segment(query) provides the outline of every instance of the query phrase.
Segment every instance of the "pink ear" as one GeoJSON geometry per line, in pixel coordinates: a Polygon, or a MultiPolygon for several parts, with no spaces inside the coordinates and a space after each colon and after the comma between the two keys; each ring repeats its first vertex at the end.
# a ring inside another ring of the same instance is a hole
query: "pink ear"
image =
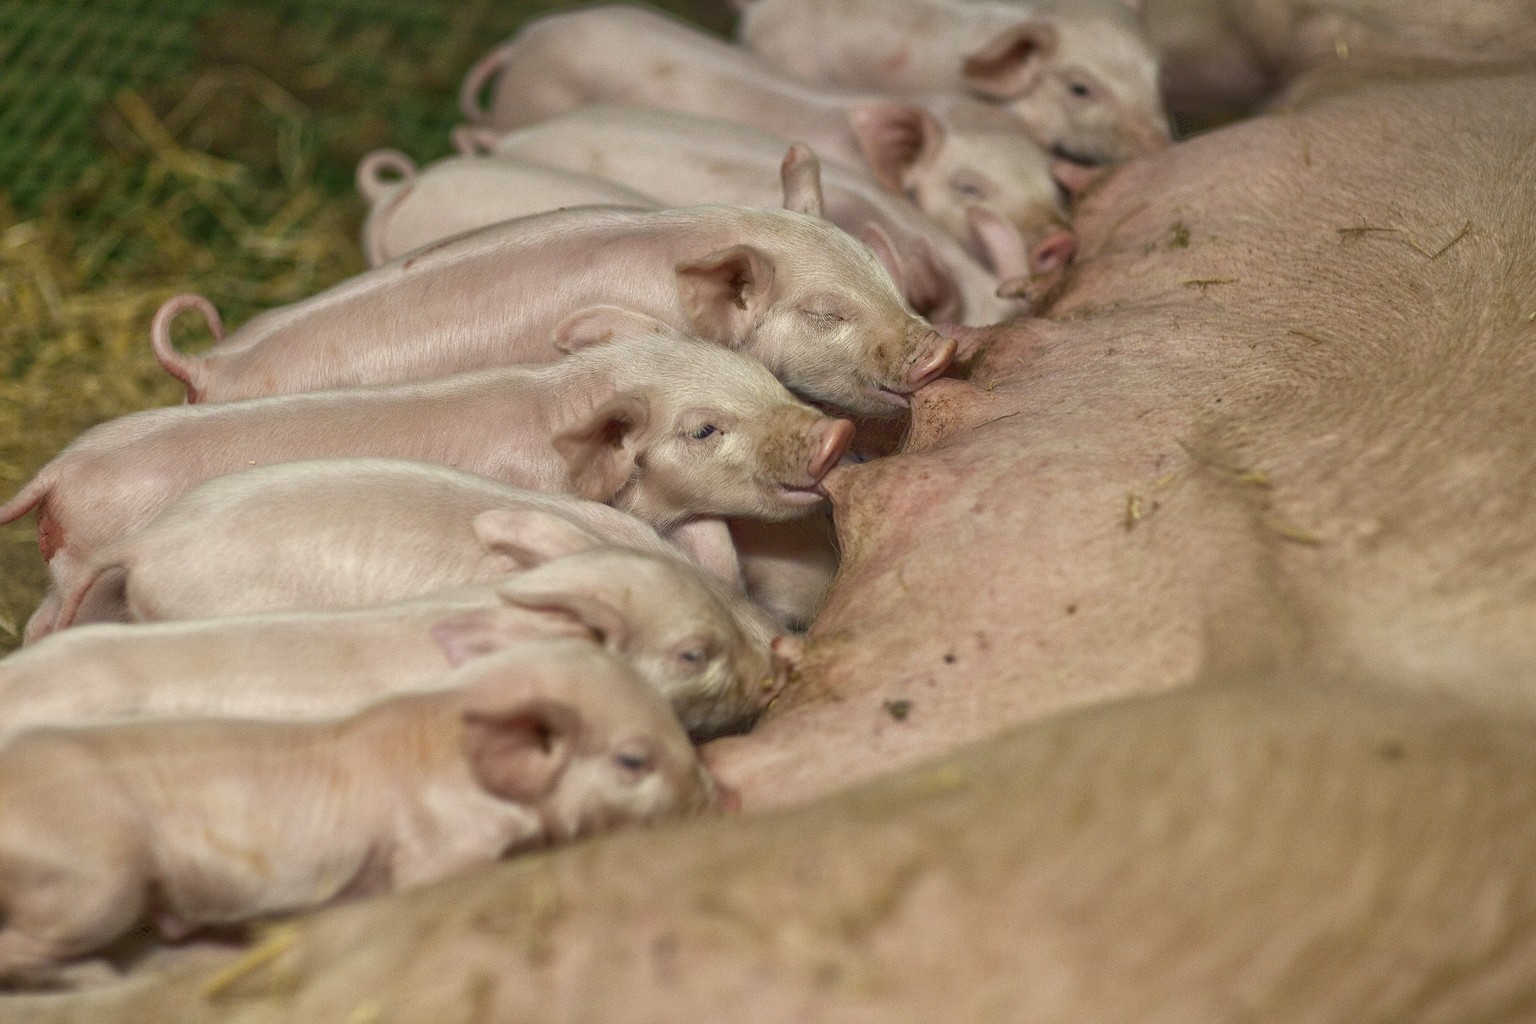
{"type": "Polygon", "coordinates": [[[612,650],[618,650],[628,642],[628,625],[620,611],[611,604],[598,598],[583,594],[558,592],[538,593],[522,593],[510,588],[504,588],[500,590],[501,599],[511,605],[532,611],[564,614],[594,634],[597,640],[612,650]]]}
{"type": "Polygon", "coordinates": [[[643,399],[633,394],[619,394],[600,405],[573,426],[552,438],[553,449],[566,461],[571,492],[591,500],[605,502],[611,500],[631,478],[636,468],[635,439],[643,433],[649,420],[649,407],[643,399]]]}
{"type": "Polygon", "coordinates": [[[584,308],[570,315],[555,328],[554,336],[556,347],[564,352],[569,353],[604,344],[620,338],[658,334],[673,335],[672,329],[655,318],[643,312],[609,304],[602,304],[584,308]]]}
{"type": "Polygon", "coordinates": [[[818,217],[823,216],[823,199],[819,161],[809,147],[801,143],[796,143],[789,148],[781,164],[781,176],[785,209],[818,217]]]}
{"type": "Polygon", "coordinates": [[[471,524],[478,541],[489,551],[508,556],[518,569],[526,569],[553,559],[597,546],[601,541],[597,536],[556,514],[537,509],[490,509],[476,515],[471,524]]]}
{"type": "Polygon", "coordinates": [[[957,321],[963,314],[962,297],[951,270],[937,254],[929,240],[920,236],[911,240],[904,262],[907,277],[903,285],[903,290],[913,310],[931,322],[957,321]]]}
{"type": "Polygon", "coordinates": [[[541,698],[527,698],[507,708],[468,708],[463,715],[463,749],[478,783],[489,793],[512,802],[535,800],[550,793],[569,760],[570,750],[580,726],[580,714],[570,705],[541,698]]]}
{"type": "Polygon", "coordinates": [[[429,633],[444,654],[450,666],[457,667],[469,661],[493,653],[522,637],[510,635],[503,627],[494,609],[477,609],[441,620],[430,627],[429,633]]]}
{"type": "Polygon", "coordinates": [[[913,104],[892,101],[860,104],[849,112],[849,121],[866,161],[877,181],[890,192],[904,192],[910,170],[932,158],[945,137],[944,128],[926,108],[913,104]]]}
{"type": "Polygon", "coordinates": [[[889,236],[880,225],[874,222],[867,222],[861,229],[858,236],[874,253],[891,278],[904,293],[908,273],[905,262],[889,236]]]}
{"type": "Polygon", "coordinates": [[[1001,101],[1015,99],[1031,90],[1040,80],[1043,60],[1056,46],[1056,33],[1050,26],[1038,23],[1024,22],[999,34],[979,50],[967,57],[963,66],[964,77],[968,86],[979,95],[990,100],[1001,101]]]}
{"type": "Polygon", "coordinates": [[[774,274],[773,263],[758,250],[748,245],[737,245],[711,254],[700,260],[680,264],[676,267],[680,297],[694,331],[701,338],[723,344],[733,344],[742,341],[756,324],[767,307],[774,274]]]}
{"type": "Polygon", "coordinates": [[[720,579],[739,592],[744,593],[745,589],[738,552],[726,520],[714,517],[704,517],[688,521],[672,528],[667,535],[668,539],[688,553],[698,565],[711,575],[720,579]]]}
{"type": "Polygon", "coordinates": [[[989,209],[974,206],[967,209],[966,216],[973,247],[978,250],[995,274],[1004,279],[1027,276],[1030,271],[1029,253],[1019,229],[989,209]]]}

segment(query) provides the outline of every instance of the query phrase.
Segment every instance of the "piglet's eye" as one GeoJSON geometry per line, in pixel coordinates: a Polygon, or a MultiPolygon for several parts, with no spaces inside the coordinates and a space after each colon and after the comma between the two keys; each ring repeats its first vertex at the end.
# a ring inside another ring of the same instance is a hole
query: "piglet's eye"
{"type": "Polygon", "coordinates": [[[683,650],[678,653],[678,658],[684,662],[695,665],[703,663],[706,659],[706,652],[701,648],[689,648],[683,650]]]}
{"type": "Polygon", "coordinates": [[[703,440],[718,432],[718,428],[712,424],[705,424],[696,428],[689,432],[688,436],[695,440],[703,440]]]}
{"type": "Polygon", "coordinates": [[[1070,92],[1074,97],[1087,98],[1091,92],[1090,86],[1080,82],[1071,82],[1068,86],[1070,92]]]}
{"type": "Polygon", "coordinates": [[[637,750],[625,750],[617,752],[614,756],[615,763],[627,772],[634,774],[641,774],[649,772],[654,768],[653,759],[648,752],[637,750]]]}

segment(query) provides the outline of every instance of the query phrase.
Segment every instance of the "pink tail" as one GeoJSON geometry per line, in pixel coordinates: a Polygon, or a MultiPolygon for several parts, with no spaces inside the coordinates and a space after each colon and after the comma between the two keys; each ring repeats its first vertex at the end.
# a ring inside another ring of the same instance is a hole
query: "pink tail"
{"type": "Polygon", "coordinates": [[[47,494],[52,484],[52,477],[45,467],[19,492],[11,499],[0,507],[0,525],[8,524],[26,514],[41,503],[47,494]]]}
{"type": "Polygon", "coordinates": [[[380,149],[367,154],[358,164],[355,175],[356,188],[367,202],[374,204],[399,185],[407,182],[415,176],[417,168],[413,161],[402,152],[392,149],[380,149]],[[386,172],[394,177],[385,177],[386,172]]]}
{"type": "Polygon", "coordinates": [[[511,56],[517,41],[513,38],[492,50],[471,67],[461,86],[459,97],[461,112],[470,122],[481,123],[488,119],[489,111],[480,105],[481,96],[487,84],[506,64],[511,56]]]}
{"type": "Polygon", "coordinates": [[[201,295],[189,293],[175,296],[167,300],[158,310],[152,323],[151,332],[152,349],[159,363],[166,372],[187,386],[187,403],[195,403],[201,398],[201,386],[195,378],[201,360],[184,355],[175,349],[170,338],[170,325],[179,314],[189,309],[195,309],[201,313],[216,342],[222,341],[224,334],[221,318],[212,304],[201,295]]]}

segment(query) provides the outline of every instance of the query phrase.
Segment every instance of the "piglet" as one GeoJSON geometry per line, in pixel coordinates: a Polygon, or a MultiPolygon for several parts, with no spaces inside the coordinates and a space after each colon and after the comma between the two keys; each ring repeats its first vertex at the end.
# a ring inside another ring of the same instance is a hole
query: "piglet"
{"type": "MultiPolygon", "coordinates": [[[[781,202],[786,174],[791,175],[789,191],[826,219],[869,243],[914,310],[935,321],[976,325],[994,323],[1027,312],[1027,305],[999,296],[1000,279],[904,199],[881,190],[845,168],[818,160],[803,146],[793,147],[787,157],[785,140],[754,128],[688,114],[599,104],[583,107],[507,134],[496,140],[494,153],[603,176],[669,205],[704,200],[742,206],[773,207],[781,202]],[[817,171],[796,170],[807,161],[817,164],[817,171]]],[[[970,233],[994,265],[1006,267],[1009,279],[1031,272],[1032,265],[1070,234],[1059,228],[1029,252],[1016,229],[978,207],[968,218],[970,233]]]]}
{"type": "Polygon", "coordinates": [[[738,33],[745,46],[782,68],[809,81],[902,94],[962,92],[1003,105],[1042,146],[1066,158],[1085,163],[1111,162],[1167,146],[1169,131],[1158,89],[1159,59],[1136,13],[1140,0],[1076,0],[1067,4],[1024,0],[734,0],[741,13],[738,33]]]}
{"type": "Polygon", "coordinates": [[[174,938],[202,925],[235,923],[417,884],[522,850],[634,822],[707,811],[722,797],[665,703],[620,660],[584,640],[534,640],[473,661],[442,678],[442,691],[394,698],[347,719],[308,724],[201,720],[136,723],[29,731],[0,749],[0,978],[22,979],[107,944],[153,913],[163,933],[174,938]]]}
{"type": "Polygon", "coordinates": [[[992,104],[960,95],[905,99],[814,87],[792,78],[760,58],[665,15],[638,7],[606,5],[549,15],[532,22],[473,68],[461,89],[461,107],[471,122],[502,128],[521,127],[586,104],[608,102],[676,111],[741,123],[809,146],[823,158],[863,169],[885,188],[908,197],[959,241],[970,244],[967,210],[982,207],[1018,228],[1032,243],[1066,216],[1049,173],[1049,153],[1025,134],[1016,120],[992,104]],[[490,105],[481,109],[479,97],[490,78],[496,78],[490,105]]]}
{"type": "MultiPolygon", "coordinates": [[[[152,346],[164,368],[188,385],[188,400],[216,401],[437,377],[490,366],[546,362],[561,355],[559,325],[593,303],[610,303],[647,313],[681,331],[758,358],[790,388],[859,415],[894,415],[909,404],[906,396],[944,372],[955,346],[907,308],[890,276],[868,247],[820,218],[797,212],[710,206],[654,211],[587,206],[513,220],[444,241],[349,279],[309,299],[259,315],[199,356],[179,353],[170,345],[169,316],[157,317],[152,346]]],[[[172,299],[173,312],[187,301],[172,299]]]]}
{"type": "Polygon", "coordinates": [[[538,564],[529,554],[538,551],[541,559],[600,545],[615,545],[700,565],[711,587],[752,636],[762,634],[761,614],[742,598],[733,548],[724,559],[712,544],[702,547],[690,532],[674,530],[667,541],[653,526],[617,509],[570,495],[533,492],[439,465],[391,459],[335,459],[276,464],[210,480],[172,502],[146,526],[99,550],[63,597],[67,609],[57,626],[86,622],[163,621],[292,609],[336,609],[389,603],[473,583],[494,582],[538,564]]]}
{"type": "Polygon", "coordinates": [[[360,235],[364,256],[373,267],[429,243],[487,225],[524,216],[573,206],[612,205],[644,209],[659,205],[652,199],[604,179],[510,158],[447,157],[419,169],[409,158],[395,150],[380,150],[369,154],[357,165],[357,188],[370,207],[360,235]]]}
{"type": "Polygon", "coordinates": [[[58,592],[68,592],[75,569],[98,548],[142,526],[173,499],[206,480],[252,466],[312,458],[371,455],[440,462],[534,490],[561,491],[614,505],[662,528],[703,515],[792,519],[823,499],[819,481],[849,447],[853,424],[823,416],[792,397],[759,362],[727,349],[684,337],[647,316],[613,307],[595,307],[562,324],[559,342],[572,356],[547,366],[501,368],[420,383],[290,395],[243,402],[146,410],[97,426],[76,440],[0,511],[4,523],[39,505],[39,538],[58,592]]]}
{"type": "MultiPolygon", "coordinates": [[[[782,684],[791,665],[783,642],[774,656],[774,623],[737,594],[679,558],[599,545],[583,530],[558,517],[525,509],[482,511],[474,525],[522,568],[501,578],[379,606],[329,611],[274,611],[221,618],[132,615],[133,627],[104,622],[62,629],[0,661],[0,734],[39,724],[70,724],[116,717],[226,715],[286,719],[342,714],[379,698],[428,686],[445,668],[440,646],[451,647],[467,659],[534,636],[569,635],[593,638],[630,663],[647,683],[668,699],[688,730],[704,737],[747,726],[782,684]]],[[[141,557],[121,566],[125,604],[154,604],[156,563],[141,557]]],[[[240,590],[240,575],[204,571],[202,582],[240,590]]],[[[187,609],[205,617],[217,609],[187,609]]]]}

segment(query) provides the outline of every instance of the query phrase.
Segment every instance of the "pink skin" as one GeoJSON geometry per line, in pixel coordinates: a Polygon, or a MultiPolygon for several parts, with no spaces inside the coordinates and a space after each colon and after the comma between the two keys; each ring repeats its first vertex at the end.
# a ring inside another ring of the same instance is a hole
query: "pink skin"
{"type": "Polygon", "coordinates": [[[520,128],[591,103],[606,102],[681,112],[738,123],[809,145],[823,158],[861,168],[889,191],[907,195],[956,238],[966,243],[965,209],[986,206],[1029,236],[1064,216],[1048,175],[1048,156],[1011,118],[981,101],[959,96],[897,100],[879,93],[812,88],[753,55],[662,14],[627,6],[597,6],[540,18],[470,71],[460,101],[470,121],[500,128],[520,128]],[[496,79],[490,106],[481,109],[478,97],[491,77],[496,79]]]}
{"type": "Polygon", "coordinates": [[[437,377],[465,370],[559,358],[555,329],[571,314],[594,303],[611,303],[650,314],[676,329],[754,355],[795,391],[862,415],[888,415],[916,385],[912,367],[926,363],[950,344],[906,308],[893,282],[870,250],[823,220],[785,210],[703,207],[649,212],[604,207],[565,210],[509,222],[440,243],[347,280],[315,297],[257,316],[206,354],[179,355],[157,341],[155,351],[170,373],[189,383],[189,400],[214,401],[437,377]]]}
{"type": "Polygon", "coordinates": [[[282,396],[240,403],[149,410],[103,424],[82,435],[0,511],[6,522],[37,506],[55,545],[49,565],[56,590],[69,591],[73,573],[93,551],[143,525],[171,500],[205,480],[252,466],[302,459],[370,455],[440,462],[530,489],[568,492],[611,503],[663,528],[703,514],[792,518],[822,500],[818,483],[851,440],[852,424],[821,416],[789,395],[758,362],[722,348],[683,338],[648,317],[610,307],[597,307],[572,319],[562,330],[562,344],[580,353],[549,366],[493,370],[411,385],[282,396]]]}
{"type": "MultiPolygon", "coordinates": [[[[213,618],[226,610],[199,606],[187,622],[135,622],[132,627],[106,622],[61,630],[0,662],[0,735],[40,725],[74,725],[111,718],[211,716],[295,720],[350,713],[377,699],[434,686],[447,665],[440,644],[481,656],[534,637],[570,636],[594,640],[629,663],[645,681],[670,701],[686,728],[702,737],[745,727],[776,693],[787,668],[769,654],[774,628],[764,615],[675,556],[598,545],[595,538],[561,518],[528,512],[481,513],[475,529],[506,575],[396,603],[344,610],[274,611],[213,618]]],[[[199,567],[181,553],[179,578],[166,585],[152,546],[130,543],[121,563],[127,597],[133,605],[157,604],[141,592],[158,588],[161,607],[184,601],[199,567]]],[[[282,563],[279,549],[255,588],[278,574],[304,571],[282,563]]],[[[223,590],[244,589],[238,571],[216,574],[223,590]]]]}
{"type": "Polygon", "coordinates": [[[399,177],[386,178],[379,172],[394,167],[392,151],[384,150],[366,157],[358,169],[358,188],[371,207],[361,232],[362,248],[370,266],[378,266],[430,243],[497,222],[568,207],[606,205],[645,209],[659,205],[645,195],[601,179],[507,158],[459,156],[446,158],[399,177]]]}
{"type": "Polygon", "coordinates": [[[196,721],[101,726],[87,730],[39,730],[13,742],[0,755],[0,864],[0,902],[7,910],[0,936],[0,979],[26,978],[113,940],[146,916],[149,892],[156,893],[157,918],[177,936],[199,925],[232,923],[425,882],[518,851],[630,823],[708,811],[718,804],[715,786],[663,701],[618,660],[582,640],[541,640],[476,660],[442,680],[447,692],[395,698],[348,719],[309,724],[196,721]]]}
{"type": "Polygon", "coordinates": [[[283,463],[216,478],[175,500],[149,524],[97,552],[63,596],[70,610],[61,623],[177,620],[293,609],[340,609],[398,601],[476,582],[491,582],[527,569],[554,551],[604,543],[676,560],[690,555],[714,580],[715,597],[729,607],[744,631],[766,643],[773,630],[762,614],[740,595],[740,570],[732,558],[730,575],[715,575],[713,549],[701,558],[695,530],[674,529],[669,543],[651,525],[611,507],[569,495],[532,492],[443,466],[400,460],[353,458],[283,463]]]}
{"type": "Polygon", "coordinates": [[[1536,926],[1536,599],[1535,445],[1536,269],[1527,255],[1536,212],[1536,76],[1508,71],[1372,84],[1292,111],[1219,130],[1119,171],[1081,210],[1082,263],[1056,303],[1063,318],[990,329],[972,382],[942,381],[918,397],[909,452],[829,479],[848,560],[795,681],[758,731],[715,748],[749,810],[778,800],[802,805],[608,840],[301,919],[256,955],[75,998],[0,1001],[16,1022],[124,1024],[158,1020],[344,1020],[382,1006],[397,1024],[435,1024],[469,995],[487,1020],[830,1022],[1038,1021],[1131,1024],[1258,1019],[1332,1024],[1519,1020],[1528,1001],[1536,926]]]}
{"type": "MultiPolygon", "coordinates": [[[[683,205],[699,201],[766,208],[782,205],[782,167],[789,142],[777,136],[733,123],[676,112],[592,104],[500,136],[495,152],[607,178],[667,205],[683,205]]],[[[977,324],[994,323],[1027,311],[1021,303],[997,298],[998,277],[909,203],[835,163],[819,163],[821,216],[868,244],[871,224],[885,232],[903,258],[895,267],[877,247],[875,251],[913,309],[933,321],[977,324]]],[[[1018,231],[994,216],[1005,250],[1024,245],[1018,231]]]]}
{"type": "Polygon", "coordinates": [[[806,81],[904,94],[940,92],[967,93],[1002,105],[1046,149],[1090,163],[1120,160],[1168,146],[1168,125],[1158,93],[1157,55],[1131,7],[1119,0],[1080,0],[1074,4],[1014,3],[997,0],[744,0],[738,34],[747,48],[806,81]]]}

